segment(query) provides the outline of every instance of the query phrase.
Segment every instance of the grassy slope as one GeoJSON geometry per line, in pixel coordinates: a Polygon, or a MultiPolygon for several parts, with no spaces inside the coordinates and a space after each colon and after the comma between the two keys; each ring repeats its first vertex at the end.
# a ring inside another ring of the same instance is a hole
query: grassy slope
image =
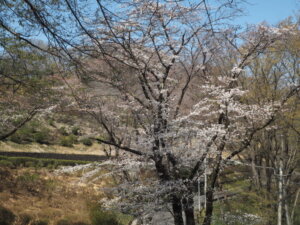
{"type": "Polygon", "coordinates": [[[95,191],[93,186],[78,186],[76,183],[77,178],[64,175],[56,176],[45,169],[37,170],[30,168],[9,169],[5,168],[0,168],[1,175],[4,176],[0,185],[0,204],[18,215],[26,214],[35,219],[44,219],[49,220],[53,225],[55,221],[67,218],[73,221],[89,222],[89,212],[87,204],[89,200],[97,199],[100,194],[95,191]]]}
{"type": "Polygon", "coordinates": [[[3,167],[0,167],[0,176],[1,180],[0,187],[0,205],[10,210],[19,217],[24,214],[28,215],[35,220],[40,219],[48,221],[50,225],[53,224],[60,220],[65,219],[72,222],[81,222],[90,223],[90,206],[97,203],[98,200],[101,199],[102,194],[99,189],[106,181],[102,180],[95,184],[86,185],[79,182],[80,174],[76,175],[56,174],[44,168],[38,170],[31,168],[25,168],[11,169],[3,167]]]}
{"type": "Polygon", "coordinates": [[[48,145],[35,143],[25,144],[19,144],[12,142],[8,141],[6,142],[0,142],[0,151],[27,152],[49,152],[53,153],[70,154],[90,154],[101,155],[105,155],[105,152],[103,151],[103,147],[101,144],[95,143],[91,146],[86,146],[82,144],[77,144],[72,147],[66,147],[58,145],[48,145]]]}

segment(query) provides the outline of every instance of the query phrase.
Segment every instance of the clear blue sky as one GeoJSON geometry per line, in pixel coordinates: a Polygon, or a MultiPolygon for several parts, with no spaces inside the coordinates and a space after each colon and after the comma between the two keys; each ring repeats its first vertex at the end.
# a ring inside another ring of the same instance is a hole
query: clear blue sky
{"type": "Polygon", "coordinates": [[[295,16],[297,12],[300,15],[300,0],[247,0],[248,2],[245,7],[245,14],[247,15],[236,19],[235,23],[242,25],[247,24],[256,24],[265,21],[271,25],[275,25],[282,20],[290,16],[295,16]]]}

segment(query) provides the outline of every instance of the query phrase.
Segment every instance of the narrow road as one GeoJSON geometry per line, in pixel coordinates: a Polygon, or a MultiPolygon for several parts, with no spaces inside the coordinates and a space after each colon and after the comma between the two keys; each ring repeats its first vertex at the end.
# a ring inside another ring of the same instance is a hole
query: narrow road
{"type": "Polygon", "coordinates": [[[89,161],[94,162],[103,161],[109,158],[106,156],[95,155],[75,154],[68,154],[48,153],[40,153],[20,152],[10,152],[0,151],[0,156],[19,157],[29,157],[36,158],[53,159],[70,160],[89,161]]]}

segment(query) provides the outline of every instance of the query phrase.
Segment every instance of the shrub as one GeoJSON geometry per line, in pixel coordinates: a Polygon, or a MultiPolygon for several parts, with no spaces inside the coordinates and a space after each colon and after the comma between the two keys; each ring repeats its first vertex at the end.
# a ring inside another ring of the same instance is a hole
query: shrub
{"type": "Polygon", "coordinates": [[[31,225],[48,225],[48,221],[46,220],[38,220],[34,221],[31,225]]]}
{"type": "Polygon", "coordinates": [[[55,122],[56,121],[52,118],[51,117],[48,121],[48,124],[53,127],[56,127],[55,122]]]}
{"type": "Polygon", "coordinates": [[[70,221],[66,219],[61,219],[63,220],[59,220],[56,224],[57,225],[89,225],[83,222],[70,222],[70,221]]]}
{"type": "Polygon", "coordinates": [[[22,127],[14,134],[8,139],[12,141],[19,144],[35,142],[43,144],[48,144],[51,142],[50,133],[50,129],[46,127],[45,126],[45,125],[38,121],[32,121],[27,124],[26,124],[22,127]]]}
{"type": "Polygon", "coordinates": [[[72,134],[77,136],[80,135],[80,128],[78,127],[73,127],[72,130],[72,134]]]}
{"type": "Polygon", "coordinates": [[[32,161],[26,161],[25,163],[25,167],[35,167],[36,163],[32,161]]]}
{"type": "Polygon", "coordinates": [[[17,179],[21,182],[24,183],[22,182],[27,183],[33,183],[35,182],[39,179],[39,175],[37,174],[30,174],[29,172],[25,172],[24,174],[19,176],[17,179]]]}
{"type": "Polygon", "coordinates": [[[61,137],[61,139],[60,143],[62,146],[69,147],[73,147],[73,143],[74,145],[77,141],[77,139],[75,135],[68,135],[70,136],[65,136],[61,137]]]}
{"type": "Polygon", "coordinates": [[[93,144],[92,140],[88,138],[84,138],[82,141],[82,143],[86,146],[92,146],[93,144]]]}
{"type": "Polygon", "coordinates": [[[63,220],[59,220],[56,224],[57,225],[72,225],[70,221],[66,219],[61,219],[63,220]]]}
{"type": "Polygon", "coordinates": [[[38,160],[35,164],[35,168],[40,168],[44,167],[44,164],[42,160],[38,160]]]}
{"type": "Polygon", "coordinates": [[[98,207],[93,207],[95,208],[92,208],[90,215],[92,223],[92,225],[121,225],[118,221],[116,217],[115,213],[107,211],[105,211],[98,207]]]}
{"type": "Polygon", "coordinates": [[[22,144],[22,139],[21,135],[20,135],[17,133],[16,133],[10,137],[9,136],[9,140],[13,142],[18,144],[22,144]]]}
{"type": "Polygon", "coordinates": [[[13,223],[15,220],[15,215],[9,210],[1,206],[0,207],[0,225],[9,225],[13,224],[13,223]]]}
{"type": "Polygon", "coordinates": [[[7,160],[0,160],[0,167],[5,167],[14,168],[14,164],[11,162],[7,160]]]}
{"type": "Polygon", "coordinates": [[[68,136],[69,134],[66,129],[65,127],[60,127],[59,129],[59,133],[64,136],[68,136]]]}
{"type": "Polygon", "coordinates": [[[32,194],[36,194],[40,192],[41,180],[38,174],[31,174],[28,172],[24,173],[24,174],[17,177],[17,187],[23,190],[25,190],[31,193],[32,194]]]}
{"type": "Polygon", "coordinates": [[[28,225],[32,219],[30,215],[24,214],[23,214],[19,216],[19,225],[28,225]]]}
{"type": "Polygon", "coordinates": [[[51,132],[47,129],[44,129],[34,134],[33,137],[34,141],[41,144],[50,144],[49,132],[51,132]]]}

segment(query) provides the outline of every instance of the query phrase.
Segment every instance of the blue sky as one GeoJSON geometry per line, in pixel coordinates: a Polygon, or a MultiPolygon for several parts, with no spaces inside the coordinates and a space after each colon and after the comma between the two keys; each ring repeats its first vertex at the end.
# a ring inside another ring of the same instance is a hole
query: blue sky
{"type": "Polygon", "coordinates": [[[297,12],[300,13],[300,0],[248,0],[248,4],[246,4],[245,8],[245,12],[246,16],[241,17],[237,18],[235,22],[241,25],[250,24],[256,24],[265,21],[271,25],[275,25],[282,20],[290,16],[296,15],[297,12]]]}

